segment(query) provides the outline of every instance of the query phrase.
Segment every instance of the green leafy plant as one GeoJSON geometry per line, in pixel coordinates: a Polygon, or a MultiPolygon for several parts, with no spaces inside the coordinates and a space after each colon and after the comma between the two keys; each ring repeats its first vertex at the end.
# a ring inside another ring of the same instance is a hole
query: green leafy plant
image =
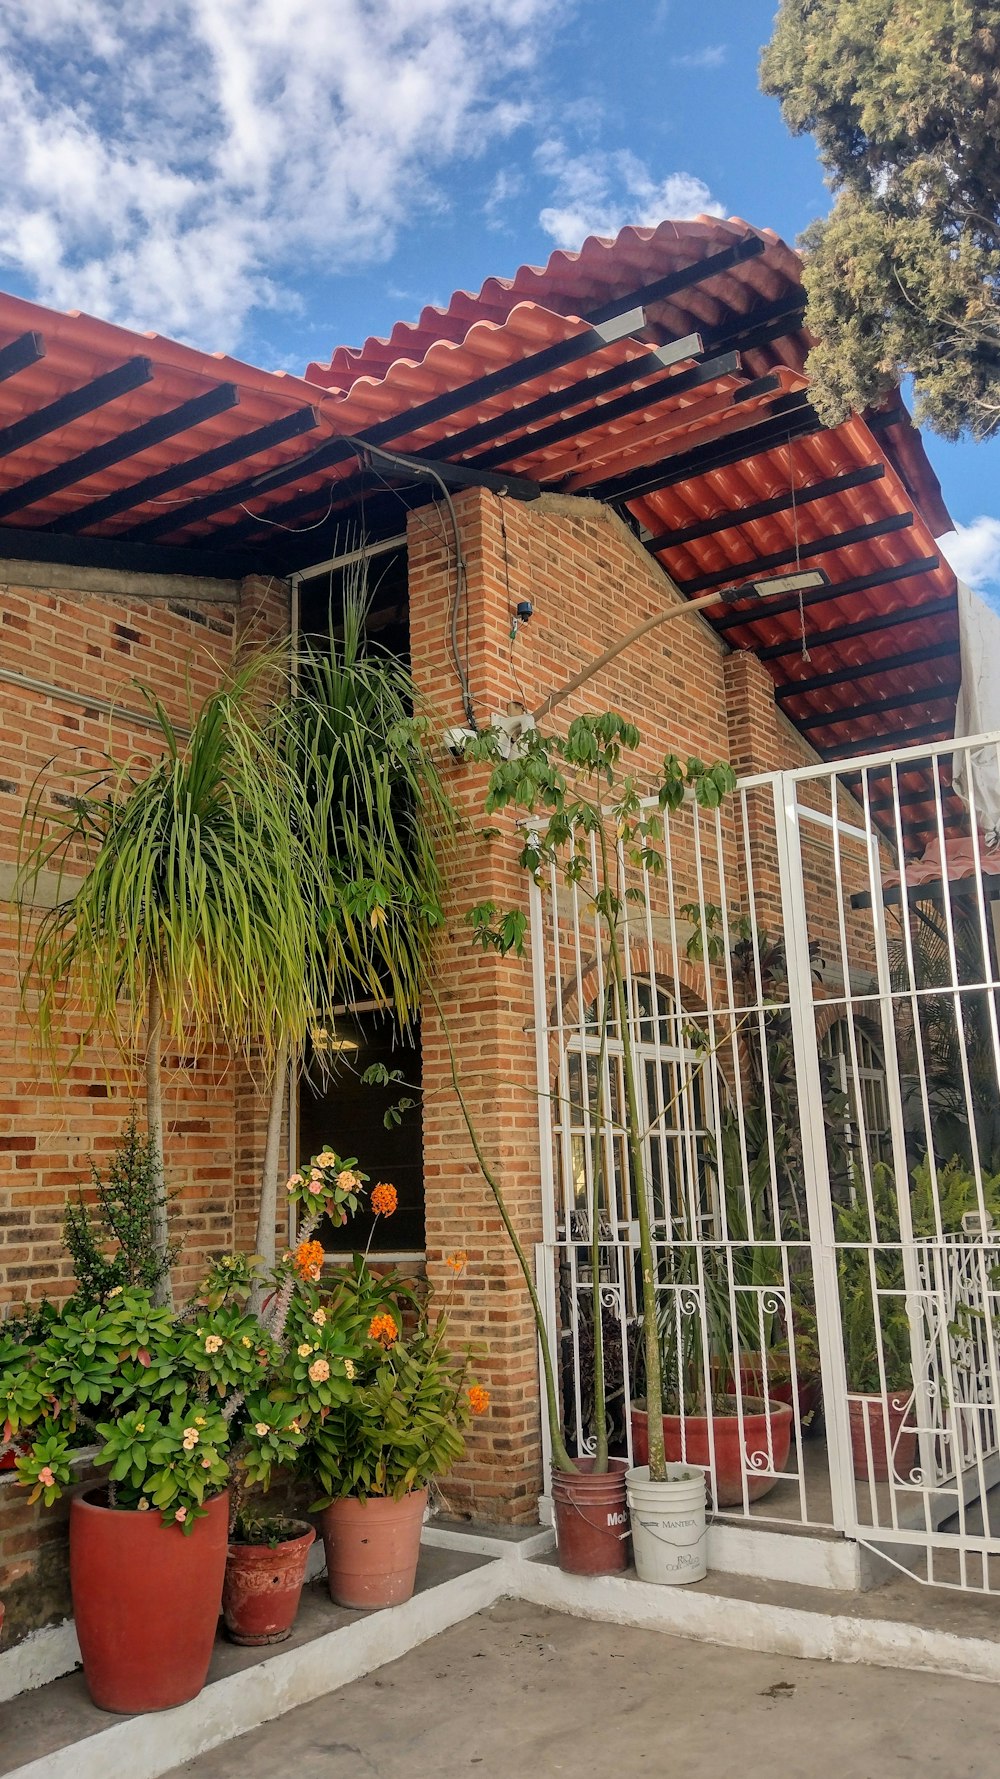
{"type": "Polygon", "coordinates": [[[169,1242],[165,1251],[157,1246],[157,1231],[161,1224],[162,1177],[155,1142],[139,1133],[136,1107],[132,1107],[121,1137],[104,1171],[91,1161],[93,1204],[88,1202],[81,1187],[64,1211],[64,1241],[73,1262],[77,1300],[89,1305],[103,1301],[114,1287],[135,1286],[156,1293],[179,1248],[179,1242],[169,1242]]]}
{"type": "Polygon", "coordinates": [[[298,1466],[322,1492],[318,1507],[345,1496],[388,1496],[397,1499],[450,1470],[464,1452],[464,1436],[475,1414],[486,1411],[489,1395],[469,1377],[469,1355],[454,1356],[447,1345],[447,1311],[435,1311],[427,1301],[418,1302],[403,1280],[392,1274],[377,1280],[361,1257],[341,1288],[341,1305],[350,1307],[363,1342],[354,1370],[350,1393],[326,1415],[314,1418],[298,1466]]]}
{"type": "Polygon", "coordinates": [[[288,1197],[305,1211],[301,1243],[273,1269],[266,1313],[259,1317],[245,1306],[254,1274],[244,1255],[223,1256],[181,1313],[154,1303],[148,1290],[114,1285],[97,1304],[74,1299],[39,1319],[31,1342],[22,1324],[0,1329],[0,1452],[15,1445],[17,1474],[35,1499],[51,1506],[71,1480],[74,1450],[85,1435],[96,1445],[95,1464],[107,1472],[110,1505],[123,1509],[155,1511],[190,1533],[208,1498],[230,1483],[237,1511],[251,1488],[268,1489],[274,1467],[295,1464],[311,1421],[319,1422],[350,1400],[354,1369],[366,1344],[356,1310],[347,1299],[323,1302],[311,1235],[324,1215],[345,1219],[359,1206],[365,1176],[328,1149],[288,1181],[288,1197]]]}
{"type": "Polygon", "coordinates": [[[811,397],[826,425],[893,396],[906,375],[913,375],[919,415],[951,439],[967,428],[979,439],[994,435],[1000,418],[998,243],[1000,239],[1000,169],[996,149],[1000,126],[996,71],[1000,50],[1000,23],[992,0],[782,0],[761,65],[762,89],[780,99],[785,122],[794,134],[812,133],[835,196],[833,211],[804,235],[807,323],[815,344],[810,354],[811,397]]]}
{"type": "MultiPolygon", "coordinates": [[[[492,765],[484,814],[510,810],[528,819],[518,862],[539,883],[553,867],[570,886],[588,880],[593,846],[599,876],[591,898],[599,922],[612,1010],[622,1046],[625,1136],[638,1220],[643,1311],[643,1359],[649,1415],[650,1477],[666,1476],[662,1424],[661,1361],[657,1314],[658,1282],[645,1154],[646,1131],[640,1114],[635,1051],[623,949],[623,920],[629,891],[620,880],[619,852],[629,867],[655,876],[662,872],[663,812],[678,809],[689,794],[704,808],[716,809],[737,781],[730,766],[667,756],[645,799],[626,763],[642,743],[639,729],[616,712],[574,718],[565,736],[549,736],[531,728],[511,753],[494,730],[470,741],[467,756],[492,765]]],[[[527,1261],[497,1179],[475,1131],[461,1087],[454,1049],[449,1037],[452,1079],[481,1171],[492,1192],[518,1260],[539,1329],[553,1457],[557,1469],[575,1470],[563,1438],[556,1387],[540,1303],[527,1261]]],[[[600,1277],[600,1220],[604,1186],[599,1146],[594,1158],[590,1212],[594,1370],[595,1471],[606,1469],[608,1456],[600,1277]]],[[[520,950],[523,937],[506,912],[484,903],[469,916],[478,942],[501,953],[520,950]]]]}
{"type": "Polygon", "coordinates": [[[169,1238],[164,1177],[162,1057],[168,1037],[186,1053],[222,1036],[239,1053],[271,1059],[287,1026],[302,1016],[304,974],[317,953],[310,943],[315,858],[288,813],[302,795],[300,782],[273,742],[262,715],[274,682],[276,658],[265,653],[247,663],[201,705],[185,738],[153,692],[142,687],[161,754],[149,764],[109,757],[86,776],[78,795],[57,803],[49,797],[49,774],[41,774],[29,799],[20,833],[18,897],[28,954],[22,987],[41,1039],[52,1051],[67,1022],[82,1012],[80,1047],[98,1030],[114,1034],[126,1059],[142,1056],[153,1193],[154,1249],[163,1266],[154,1294],[169,1302],[169,1238]],[[38,881],[53,872],[59,886],[55,904],[39,912],[38,881]]]}

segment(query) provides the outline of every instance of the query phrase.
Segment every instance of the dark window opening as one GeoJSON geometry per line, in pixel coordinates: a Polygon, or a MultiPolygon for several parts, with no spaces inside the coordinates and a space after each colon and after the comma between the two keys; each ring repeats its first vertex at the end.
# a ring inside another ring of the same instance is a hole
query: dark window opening
{"type": "Polygon", "coordinates": [[[407,552],[404,544],[396,549],[369,557],[366,569],[357,564],[325,570],[299,583],[299,633],[303,643],[321,646],[328,637],[332,626],[336,634],[342,621],[345,586],[351,586],[363,574],[370,600],[366,631],[370,639],[405,663],[409,663],[409,609],[407,552]]]}
{"type": "Polygon", "coordinates": [[[321,1081],[314,1066],[306,1071],[300,1083],[298,1128],[300,1165],[328,1146],[344,1157],[354,1157],[369,1180],[367,1192],[380,1181],[389,1181],[398,1191],[398,1208],[391,1217],[374,1219],[365,1205],[348,1224],[336,1228],[324,1221],[317,1233],[327,1252],[348,1253],[365,1248],[375,1223],[371,1252],[425,1252],[421,1114],[419,1096],[420,1068],[419,1036],[395,1032],[383,1016],[339,1014],[332,1040],[338,1048],[328,1057],[329,1071],[321,1081]],[[365,1084],[362,1076],[376,1062],[400,1073],[406,1086],[394,1082],[385,1087],[365,1084]],[[384,1114],[404,1097],[416,1102],[387,1127],[384,1114]]]}

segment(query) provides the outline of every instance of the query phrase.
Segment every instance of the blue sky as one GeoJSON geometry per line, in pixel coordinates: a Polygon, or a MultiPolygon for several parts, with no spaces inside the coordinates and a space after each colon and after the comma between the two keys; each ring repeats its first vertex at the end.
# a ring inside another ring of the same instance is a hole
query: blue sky
{"type": "MultiPolygon", "coordinates": [[[[59,307],[83,309],[291,370],[416,314],[421,306],[599,232],[708,208],[774,227],[790,242],[829,202],[810,139],[790,139],[775,104],[757,92],[757,55],[771,28],[772,0],[371,0],[5,0],[0,15],[0,138],[6,175],[0,197],[0,278],[7,287],[59,307]]],[[[957,549],[965,572],[985,588],[1000,585],[1000,446],[950,446],[928,434],[926,444],[961,532],[957,549]]]]}

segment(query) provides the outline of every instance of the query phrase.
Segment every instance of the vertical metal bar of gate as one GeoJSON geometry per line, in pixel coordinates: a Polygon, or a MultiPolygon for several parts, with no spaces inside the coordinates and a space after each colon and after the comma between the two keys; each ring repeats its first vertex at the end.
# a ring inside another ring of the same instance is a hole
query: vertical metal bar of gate
{"type": "Polygon", "coordinates": [[[780,773],[773,780],[774,809],[794,1059],[803,1160],[805,1192],[816,1304],[817,1335],[824,1386],[824,1406],[834,1528],[851,1532],[856,1521],[844,1351],[832,1197],[826,1146],[822,1087],[816,1038],[796,780],[792,773],[780,773]]]}
{"type": "MultiPolygon", "coordinates": [[[[552,1264],[556,1240],[555,1189],[552,1135],[553,1110],[549,1058],[549,1036],[546,1012],[545,913],[540,887],[532,877],[529,888],[529,931],[531,951],[535,1032],[536,1084],[539,1130],[540,1183],[542,1206],[542,1242],[535,1246],[535,1280],[548,1339],[549,1351],[558,1386],[558,1341],[555,1288],[552,1264]]],[[[544,1392],[541,1352],[539,1348],[538,1365],[541,1395],[540,1416],[543,1469],[543,1494],[539,1503],[543,1524],[551,1521],[551,1503],[548,1491],[552,1457],[550,1428],[544,1392]]]]}

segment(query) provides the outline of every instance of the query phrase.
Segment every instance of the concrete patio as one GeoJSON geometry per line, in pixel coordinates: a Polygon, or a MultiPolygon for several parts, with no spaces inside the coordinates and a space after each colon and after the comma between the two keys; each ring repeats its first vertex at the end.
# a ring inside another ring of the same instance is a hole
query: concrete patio
{"type": "Polygon", "coordinates": [[[996,1765],[990,1695],[974,1682],[787,1658],[698,1644],[652,1632],[589,1622],[516,1601],[504,1601],[334,1695],[326,1696],[174,1770],[172,1779],[376,1779],[466,1779],[471,1773],[485,1779],[553,1779],[582,1770],[630,1779],[653,1773],[680,1772],[688,1779],[714,1779],[737,1766],[742,1779],[768,1779],[791,1770],[802,1779],[979,1779],[996,1765]]]}

